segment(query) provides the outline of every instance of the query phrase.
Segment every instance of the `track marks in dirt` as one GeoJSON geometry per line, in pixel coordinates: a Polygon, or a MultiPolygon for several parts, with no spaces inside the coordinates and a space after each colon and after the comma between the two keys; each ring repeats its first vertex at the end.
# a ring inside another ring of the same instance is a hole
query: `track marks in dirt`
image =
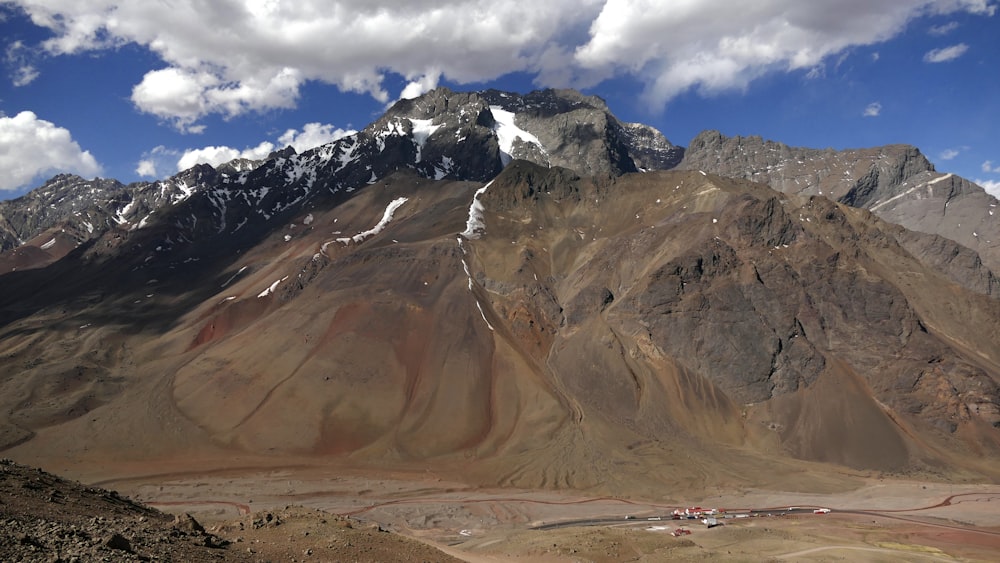
{"type": "Polygon", "coordinates": [[[241,516],[249,515],[251,511],[248,504],[229,501],[198,500],[194,501],[151,501],[144,504],[156,508],[172,507],[195,506],[203,507],[204,506],[222,506],[235,508],[241,516]]]}
{"type": "Polygon", "coordinates": [[[666,505],[613,497],[598,497],[574,500],[544,500],[514,497],[465,498],[453,499],[438,497],[425,497],[421,498],[397,499],[380,502],[341,514],[343,516],[353,516],[379,508],[396,505],[407,504],[486,504],[491,505],[491,510],[496,510],[495,504],[500,503],[549,505],[558,506],[592,504],[604,502],[633,506],[639,506],[659,508],[675,508],[675,505],[666,505]]]}

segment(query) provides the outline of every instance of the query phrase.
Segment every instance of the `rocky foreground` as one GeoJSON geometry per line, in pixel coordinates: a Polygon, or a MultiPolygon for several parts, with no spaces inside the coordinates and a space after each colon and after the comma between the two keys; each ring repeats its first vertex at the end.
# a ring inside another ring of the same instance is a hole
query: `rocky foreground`
{"type": "Polygon", "coordinates": [[[425,544],[371,527],[362,527],[355,521],[319,511],[295,508],[243,516],[241,520],[218,525],[207,530],[190,515],[172,516],[126,498],[113,491],[90,487],[6,459],[0,461],[0,561],[42,562],[133,561],[172,561],[193,563],[227,561],[458,561],[425,544]]]}

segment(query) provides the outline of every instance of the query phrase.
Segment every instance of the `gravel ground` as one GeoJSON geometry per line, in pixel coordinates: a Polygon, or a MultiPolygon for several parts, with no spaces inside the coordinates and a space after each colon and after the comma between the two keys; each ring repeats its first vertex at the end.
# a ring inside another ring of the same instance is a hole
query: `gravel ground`
{"type": "Polygon", "coordinates": [[[0,561],[38,562],[141,561],[173,561],[189,563],[219,562],[316,561],[379,561],[388,562],[459,561],[423,543],[372,527],[363,527],[356,521],[315,510],[298,507],[252,514],[213,526],[208,530],[188,514],[168,515],[108,490],[85,486],[9,460],[0,460],[0,561]]]}

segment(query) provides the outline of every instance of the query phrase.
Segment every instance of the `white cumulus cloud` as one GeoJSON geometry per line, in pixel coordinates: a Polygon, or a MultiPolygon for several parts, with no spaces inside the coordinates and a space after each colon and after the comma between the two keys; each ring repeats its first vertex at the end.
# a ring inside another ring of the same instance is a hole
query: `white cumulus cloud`
{"type": "Polygon", "coordinates": [[[341,138],[355,134],[357,131],[348,129],[336,128],[332,125],[314,122],[305,124],[301,131],[294,129],[289,129],[277,139],[281,147],[292,146],[299,153],[303,152],[321,145],[335,141],[341,138]]]}
{"type": "Polygon", "coordinates": [[[725,90],[746,88],[754,79],[771,72],[813,69],[828,56],[843,52],[850,47],[876,44],[887,40],[900,33],[913,18],[928,14],[942,14],[960,11],[990,15],[993,9],[986,0],[886,0],[874,2],[852,2],[849,8],[837,1],[805,2],[794,0],[771,0],[764,2],[741,2],[729,0],[687,0],[671,3],[669,10],[653,0],[608,0],[590,28],[590,40],[575,51],[575,60],[581,66],[610,75],[624,71],[644,77],[647,83],[647,97],[658,104],[692,88],[707,94],[725,90]]]}
{"type": "Polygon", "coordinates": [[[68,130],[36,116],[33,112],[23,111],[12,117],[0,116],[0,190],[12,191],[25,187],[32,181],[42,176],[62,172],[79,174],[90,178],[101,172],[101,167],[91,153],[81,149],[68,130]]]}
{"type": "Polygon", "coordinates": [[[143,153],[136,165],[135,172],[141,177],[154,178],[185,170],[197,164],[206,164],[217,166],[239,158],[254,160],[263,160],[275,150],[290,146],[300,153],[316,147],[356,133],[355,130],[336,127],[330,124],[311,122],[303,125],[301,129],[288,129],[273,142],[267,139],[254,146],[241,149],[227,146],[208,146],[179,150],[161,145],[143,153]]]}
{"type": "Polygon", "coordinates": [[[967,44],[961,43],[951,46],[932,50],[926,53],[923,60],[929,63],[938,63],[950,61],[956,59],[964,54],[969,48],[967,44]]]}
{"type": "Polygon", "coordinates": [[[866,106],[863,112],[863,116],[868,117],[876,117],[881,114],[882,106],[881,102],[872,102],[866,106]]]}
{"type": "MultiPolygon", "coordinates": [[[[387,91],[386,75],[402,77],[406,82],[398,97],[416,96],[444,80],[460,83],[487,81],[512,72],[528,72],[539,86],[590,86],[617,75],[631,75],[644,85],[646,99],[657,107],[689,89],[707,93],[746,88],[754,79],[770,73],[813,70],[854,47],[878,44],[900,34],[916,17],[965,13],[989,16],[996,12],[992,0],[888,0],[862,1],[739,0],[548,0],[534,3],[521,0],[250,0],[154,2],[143,0],[5,0],[25,10],[35,24],[50,30],[52,37],[39,45],[49,55],[72,54],[136,44],[153,51],[164,63],[147,73],[131,92],[134,106],[186,132],[200,132],[206,115],[232,117],[248,112],[294,107],[304,84],[317,80],[388,103],[398,95],[387,91]]],[[[932,58],[961,55],[943,50],[932,58]]]]}
{"type": "Polygon", "coordinates": [[[168,3],[143,0],[13,0],[29,14],[33,22],[52,31],[55,35],[41,45],[49,54],[70,54],[117,47],[131,42],[149,48],[165,62],[162,68],[150,71],[133,90],[132,101],[140,110],[158,116],[183,131],[200,132],[200,119],[212,113],[230,117],[247,112],[293,107],[303,84],[311,80],[337,85],[341,90],[370,94],[384,103],[393,98],[382,85],[387,72],[403,76],[413,83],[409,93],[442,75],[459,82],[485,81],[510,72],[531,69],[539,52],[571,30],[584,29],[601,8],[600,0],[550,0],[529,5],[519,0],[374,0],[359,2],[253,0],[206,3],[201,0],[175,0],[168,3]]]}
{"type": "Polygon", "coordinates": [[[164,170],[172,169],[181,153],[174,149],[170,149],[162,145],[159,145],[151,150],[144,152],[135,169],[136,174],[142,177],[153,178],[159,177],[164,170]]]}
{"type": "Polygon", "coordinates": [[[988,173],[1000,173],[1000,165],[995,166],[991,160],[985,160],[981,166],[981,171],[988,173]]]}
{"type": "MultiPolygon", "coordinates": [[[[290,145],[299,153],[356,133],[354,130],[347,130],[328,124],[313,122],[304,124],[301,130],[288,128],[277,140],[277,144],[270,141],[263,141],[256,146],[242,149],[225,146],[210,146],[185,150],[176,161],[176,171],[185,170],[196,164],[204,163],[215,166],[240,158],[255,160],[262,160],[276,150],[290,145]]],[[[170,152],[158,147],[151,152],[159,152],[163,154],[177,154],[177,151],[170,152]]]]}
{"type": "Polygon", "coordinates": [[[136,166],[135,173],[142,177],[149,177],[154,178],[158,175],[156,163],[153,159],[141,159],[136,166]]]}
{"type": "Polygon", "coordinates": [[[960,151],[956,149],[947,149],[942,152],[939,156],[941,160],[951,160],[957,157],[960,153],[960,151]]]}
{"type": "Polygon", "coordinates": [[[238,158],[243,158],[253,160],[259,160],[266,157],[275,150],[275,145],[267,140],[254,147],[240,150],[225,146],[209,146],[197,149],[186,150],[178,160],[176,165],[177,171],[185,170],[197,164],[208,164],[212,166],[216,166],[238,158]]]}
{"type": "Polygon", "coordinates": [[[196,120],[208,113],[208,102],[205,95],[207,90],[217,85],[218,80],[209,74],[187,72],[174,68],[167,68],[147,73],[141,82],[134,87],[132,93],[132,100],[139,108],[167,120],[171,120],[180,130],[190,132],[201,132],[202,127],[193,125],[196,120]]]}
{"type": "Polygon", "coordinates": [[[984,188],[985,191],[996,198],[1000,199],[1000,181],[990,180],[978,179],[973,182],[984,188]]]}
{"type": "Polygon", "coordinates": [[[411,99],[416,98],[437,87],[440,75],[440,72],[430,72],[415,79],[411,79],[401,92],[400,99],[411,99]]]}

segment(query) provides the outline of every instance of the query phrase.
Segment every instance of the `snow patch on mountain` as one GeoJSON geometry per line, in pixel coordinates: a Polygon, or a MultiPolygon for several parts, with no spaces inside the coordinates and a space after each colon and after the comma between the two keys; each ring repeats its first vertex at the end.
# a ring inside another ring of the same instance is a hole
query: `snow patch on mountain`
{"type": "Polygon", "coordinates": [[[339,164],[338,168],[336,169],[334,173],[338,172],[344,168],[356,158],[356,152],[360,145],[353,136],[343,140],[340,146],[347,146],[340,155],[338,160],[339,164]]]}
{"type": "Polygon", "coordinates": [[[467,277],[469,291],[473,291],[474,286],[471,271],[466,257],[467,257],[468,252],[464,244],[464,240],[461,235],[457,237],[457,243],[462,253],[461,261],[462,263],[463,269],[467,277]]]}
{"type": "Polygon", "coordinates": [[[352,242],[356,243],[360,243],[369,238],[383,231],[388,224],[393,218],[395,211],[409,199],[405,197],[400,197],[389,203],[386,208],[380,221],[372,228],[366,231],[357,234],[352,237],[344,237],[336,239],[339,242],[346,245],[352,242]]]}
{"type": "Polygon", "coordinates": [[[113,219],[116,223],[120,225],[128,222],[128,215],[135,203],[135,200],[131,200],[131,201],[121,208],[113,219]]]}
{"type": "Polygon", "coordinates": [[[434,167],[435,172],[434,179],[439,180],[443,179],[454,170],[455,164],[454,160],[448,156],[442,156],[440,163],[434,167]]]}
{"type": "Polygon", "coordinates": [[[462,254],[461,261],[465,275],[467,276],[467,285],[468,289],[472,294],[482,318],[487,326],[492,331],[496,331],[487,318],[479,298],[474,291],[474,283],[471,271],[467,258],[468,252],[465,246],[462,236],[457,236],[457,242],[462,254]]]}
{"type": "Polygon", "coordinates": [[[230,193],[228,190],[220,190],[213,190],[206,193],[206,197],[213,205],[218,212],[219,220],[219,225],[217,233],[223,233],[226,227],[227,200],[230,193]]]}
{"type": "Polygon", "coordinates": [[[925,185],[929,186],[948,179],[952,177],[953,175],[951,172],[940,177],[930,181],[925,185]]]}
{"type": "Polygon", "coordinates": [[[431,119],[418,119],[408,118],[412,126],[412,139],[416,147],[416,153],[415,162],[420,162],[422,150],[428,138],[442,126],[440,125],[433,125],[431,119]]]}
{"type": "Polygon", "coordinates": [[[224,288],[232,282],[246,270],[247,270],[248,266],[242,266],[240,269],[221,285],[222,288],[224,288]]]}
{"type": "MultiPolygon", "coordinates": [[[[186,181],[181,181],[174,185],[181,192],[178,194],[176,193],[172,195],[171,204],[175,205],[189,198],[194,192],[195,187],[187,185],[186,181]]],[[[165,188],[169,185],[165,183],[161,183],[161,189],[165,188]]]]}
{"type": "Polygon", "coordinates": [[[385,140],[391,136],[405,136],[406,132],[398,118],[387,122],[384,128],[374,133],[374,137],[380,153],[385,150],[385,140]]]}
{"type": "Polygon", "coordinates": [[[489,188],[493,181],[491,181],[476,191],[469,209],[469,213],[466,225],[466,229],[460,235],[466,238],[471,239],[479,238],[486,228],[484,216],[485,208],[478,198],[489,188]]]}
{"type": "Polygon", "coordinates": [[[931,180],[923,184],[912,187],[894,196],[873,205],[868,209],[873,212],[886,205],[909,195],[915,192],[920,188],[923,187],[927,189],[927,196],[931,197],[931,186],[945,180],[950,178],[954,175],[949,173],[931,180]]]}
{"type": "Polygon", "coordinates": [[[310,189],[315,182],[316,174],[316,170],[315,166],[297,157],[290,157],[284,164],[288,163],[285,172],[287,184],[292,184],[307,176],[306,184],[310,189]]]}
{"type": "Polygon", "coordinates": [[[286,276],[274,282],[266,289],[256,296],[259,298],[263,298],[273,293],[279,284],[284,281],[289,277],[286,276]]]}
{"type": "Polygon", "coordinates": [[[536,136],[522,129],[515,124],[515,116],[514,112],[508,111],[497,105],[490,105],[490,109],[495,121],[494,131],[496,132],[501,153],[501,161],[505,167],[512,159],[513,145],[516,139],[535,144],[544,153],[546,152],[543,145],[536,136]]]}
{"type": "Polygon", "coordinates": [[[481,304],[477,298],[476,304],[479,311],[483,319],[487,326],[491,331],[495,331],[494,327],[491,324],[488,320],[483,309],[481,304]]]}
{"type": "MultiPolygon", "coordinates": [[[[141,229],[147,226],[151,217],[154,215],[154,211],[149,213],[143,217],[135,227],[137,229],[141,229]]],[[[91,228],[90,232],[93,232],[91,228]]]]}

